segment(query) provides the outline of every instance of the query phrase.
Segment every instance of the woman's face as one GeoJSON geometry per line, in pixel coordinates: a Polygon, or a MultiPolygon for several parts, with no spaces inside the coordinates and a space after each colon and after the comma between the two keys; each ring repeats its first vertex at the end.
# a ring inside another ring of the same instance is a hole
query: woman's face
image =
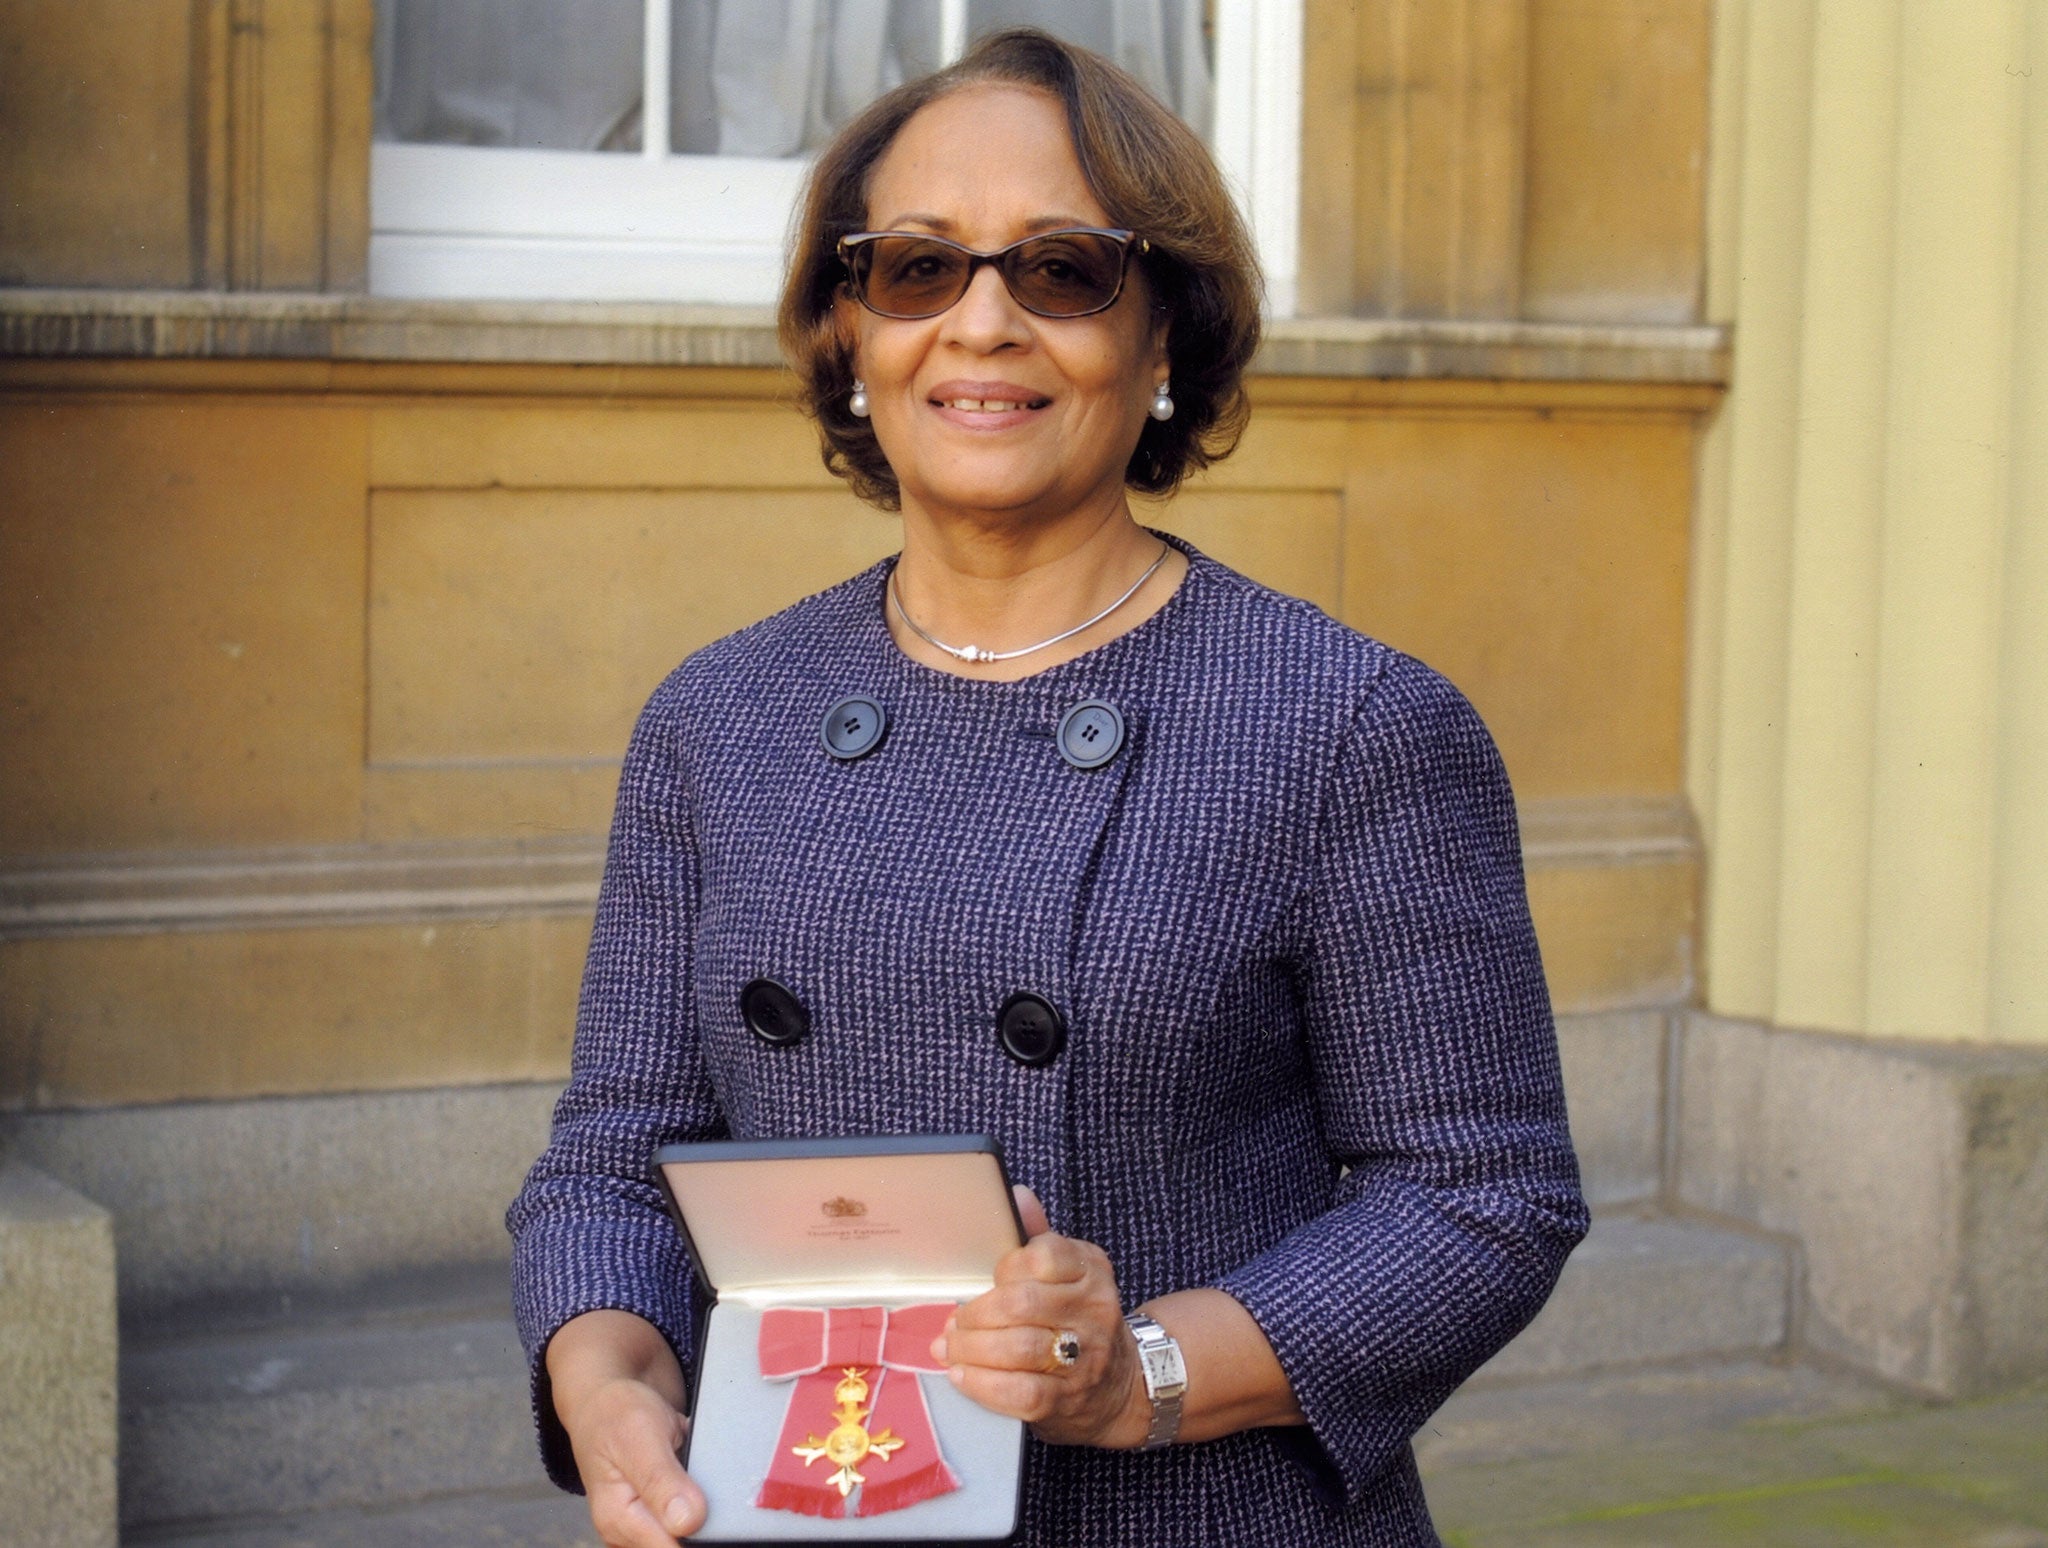
{"type": "MultiPolygon", "coordinates": [[[[1158,384],[1167,378],[1164,319],[1155,320],[1144,275],[1134,261],[1119,299],[1107,311],[1080,318],[1041,318],[1016,303],[994,266],[978,267],[966,294],[944,313],[921,320],[884,319],[845,297],[839,304],[856,333],[856,374],[866,382],[873,429],[902,489],[905,508],[935,513],[999,513],[1013,520],[1052,520],[1122,498],[1124,473],[1158,384]]],[[[1057,100],[1030,89],[985,84],[952,92],[910,118],[872,173],[867,216],[870,230],[930,232],[987,252],[1046,229],[1113,224],[1087,186],[1057,100]]]]}

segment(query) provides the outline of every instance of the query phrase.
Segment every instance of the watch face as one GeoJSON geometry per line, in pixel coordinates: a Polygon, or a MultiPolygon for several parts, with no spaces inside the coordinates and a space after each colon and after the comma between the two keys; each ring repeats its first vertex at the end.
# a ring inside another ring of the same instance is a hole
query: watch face
{"type": "Polygon", "coordinates": [[[1172,1390],[1182,1387],[1185,1382],[1184,1362],[1177,1346],[1169,1346],[1142,1350],[1148,1389],[1153,1395],[1172,1395],[1172,1390]]]}

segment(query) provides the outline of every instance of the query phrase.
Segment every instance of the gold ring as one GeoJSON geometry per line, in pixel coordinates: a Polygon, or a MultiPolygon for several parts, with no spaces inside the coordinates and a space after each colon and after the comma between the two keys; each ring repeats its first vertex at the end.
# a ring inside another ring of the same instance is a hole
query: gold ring
{"type": "Polygon", "coordinates": [[[1080,1335],[1071,1330],[1064,1329],[1053,1332],[1046,1371],[1049,1375],[1071,1367],[1077,1362],[1081,1349],[1080,1335]]]}

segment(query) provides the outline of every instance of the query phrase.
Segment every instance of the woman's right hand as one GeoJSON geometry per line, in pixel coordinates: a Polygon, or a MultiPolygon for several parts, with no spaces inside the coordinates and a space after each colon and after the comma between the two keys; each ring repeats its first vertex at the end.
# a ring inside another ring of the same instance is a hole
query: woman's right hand
{"type": "Polygon", "coordinates": [[[571,1319],[550,1340],[546,1360],[556,1413],[567,1432],[598,1536],[608,1548],[672,1548],[676,1539],[696,1532],[706,1517],[705,1497],[677,1460],[689,1423],[682,1413],[683,1378],[665,1338],[645,1320],[621,1311],[596,1311],[571,1319]]]}

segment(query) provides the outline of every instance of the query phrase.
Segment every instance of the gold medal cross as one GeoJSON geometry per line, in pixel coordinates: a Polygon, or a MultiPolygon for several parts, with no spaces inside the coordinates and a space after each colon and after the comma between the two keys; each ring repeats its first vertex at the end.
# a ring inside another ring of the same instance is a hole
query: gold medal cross
{"type": "Polygon", "coordinates": [[[821,1458],[838,1466],[829,1481],[845,1498],[855,1484],[866,1482],[856,1466],[870,1456],[886,1462],[905,1442],[886,1429],[872,1437],[863,1425],[871,1410],[862,1407],[870,1393],[863,1368],[843,1368],[843,1377],[834,1389],[836,1426],[822,1441],[813,1433],[807,1437],[807,1444],[793,1447],[792,1452],[804,1460],[806,1467],[821,1458]]]}

